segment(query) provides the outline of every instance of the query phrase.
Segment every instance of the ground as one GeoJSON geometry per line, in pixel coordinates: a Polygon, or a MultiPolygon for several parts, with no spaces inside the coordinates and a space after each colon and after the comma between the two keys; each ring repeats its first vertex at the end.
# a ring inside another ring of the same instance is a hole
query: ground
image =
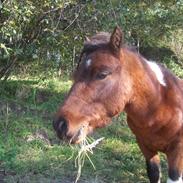
{"type": "MultiPolygon", "coordinates": [[[[0,177],[0,182],[15,183],[15,182],[24,183],[73,183],[77,174],[77,167],[75,167],[75,159],[77,155],[77,147],[66,144],[57,139],[52,126],[52,120],[55,112],[62,101],[71,84],[71,80],[65,79],[54,78],[43,80],[33,78],[29,79],[12,78],[5,83],[1,83],[0,96],[0,177]]],[[[79,182],[80,183],[147,183],[148,181],[146,174],[144,159],[136,143],[135,138],[129,129],[126,123],[124,113],[117,118],[113,119],[113,122],[105,129],[98,130],[93,134],[93,138],[106,137],[99,145],[90,156],[95,166],[94,170],[90,162],[86,159],[79,182]]],[[[162,170],[166,173],[166,163],[162,155],[162,170]]]]}

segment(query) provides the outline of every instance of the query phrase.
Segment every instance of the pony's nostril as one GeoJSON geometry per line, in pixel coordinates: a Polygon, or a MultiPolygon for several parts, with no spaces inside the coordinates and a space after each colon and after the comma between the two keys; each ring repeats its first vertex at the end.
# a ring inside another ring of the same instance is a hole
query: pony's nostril
{"type": "Polygon", "coordinates": [[[61,129],[63,124],[64,124],[64,121],[60,121],[58,125],[58,129],[61,129]]]}
{"type": "Polygon", "coordinates": [[[67,121],[63,118],[59,118],[53,122],[53,126],[58,135],[62,138],[65,136],[66,136],[68,126],[67,128],[67,121]]]}
{"type": "Polygon", "coordinates": [[[67,122],[66,121],[62,119],[59,124],[58,126],[58,130],[64,132],[68,131],[67,130],[67,122]]]}

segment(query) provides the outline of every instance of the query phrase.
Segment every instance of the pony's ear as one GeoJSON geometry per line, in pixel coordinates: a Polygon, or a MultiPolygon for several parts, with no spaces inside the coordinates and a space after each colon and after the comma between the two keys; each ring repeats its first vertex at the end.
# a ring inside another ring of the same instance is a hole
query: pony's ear
{"type": "Polygon", "coordinates": [[[90,43],[91,41],[89,37],[85,36],[84,45],[86,45],[90,43]]]}
{"type": "Polygon", "coordinates": [[[85,42],[90,42],[91,41],[89,37],[87,36],[85,36],[85,42]]]}
{"type": "Polygon", "coordinates": [[[123,33],[120,27],[118,26],[116,26],[110,38],[110,45],[112,49],[116,52],[119,52],[123,41],[123,33]]]}

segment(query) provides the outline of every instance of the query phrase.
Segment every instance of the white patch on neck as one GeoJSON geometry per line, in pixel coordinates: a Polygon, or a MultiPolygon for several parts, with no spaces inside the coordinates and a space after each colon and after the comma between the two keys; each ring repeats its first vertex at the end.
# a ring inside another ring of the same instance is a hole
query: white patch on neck
{"type": "Polygon", "coordinates": [[[182,178],[183,177],[179,177],[179,179],[175,181],[174,181],[169,178],[167,179],[167,183],[183,183],[182,178]]]}
{"type": "Polygon", "coordinates": [[[92,60],[91,59],[87,59],[89,60],[86,60],[86,67],[88,68],[91,64],[92,60]]]}
{"type": "Polygon", "coordinates": [[[154,62],[149,61],[145,60],[148,64],[153,72],[155,73],[157,79],[161,85],[166,86],[165,79],[164,81],[164,76],[162,72],[160,67],[158,66],[159,65],[154,62]]]}

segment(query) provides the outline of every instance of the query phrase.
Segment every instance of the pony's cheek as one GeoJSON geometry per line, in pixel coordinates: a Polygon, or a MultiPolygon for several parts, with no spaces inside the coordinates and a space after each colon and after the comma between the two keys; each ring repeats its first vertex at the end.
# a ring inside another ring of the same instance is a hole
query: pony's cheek
{"type": "Polygon", "coordinates": [[[103,128],[109,125],[112,121],[111,117],[105,116],[105,118],[99,120],[94,122],[93,123],[89,125],[89,130],[88,128],[89,134],[93,132],[95,129],[99,128],[103,128]]]}

